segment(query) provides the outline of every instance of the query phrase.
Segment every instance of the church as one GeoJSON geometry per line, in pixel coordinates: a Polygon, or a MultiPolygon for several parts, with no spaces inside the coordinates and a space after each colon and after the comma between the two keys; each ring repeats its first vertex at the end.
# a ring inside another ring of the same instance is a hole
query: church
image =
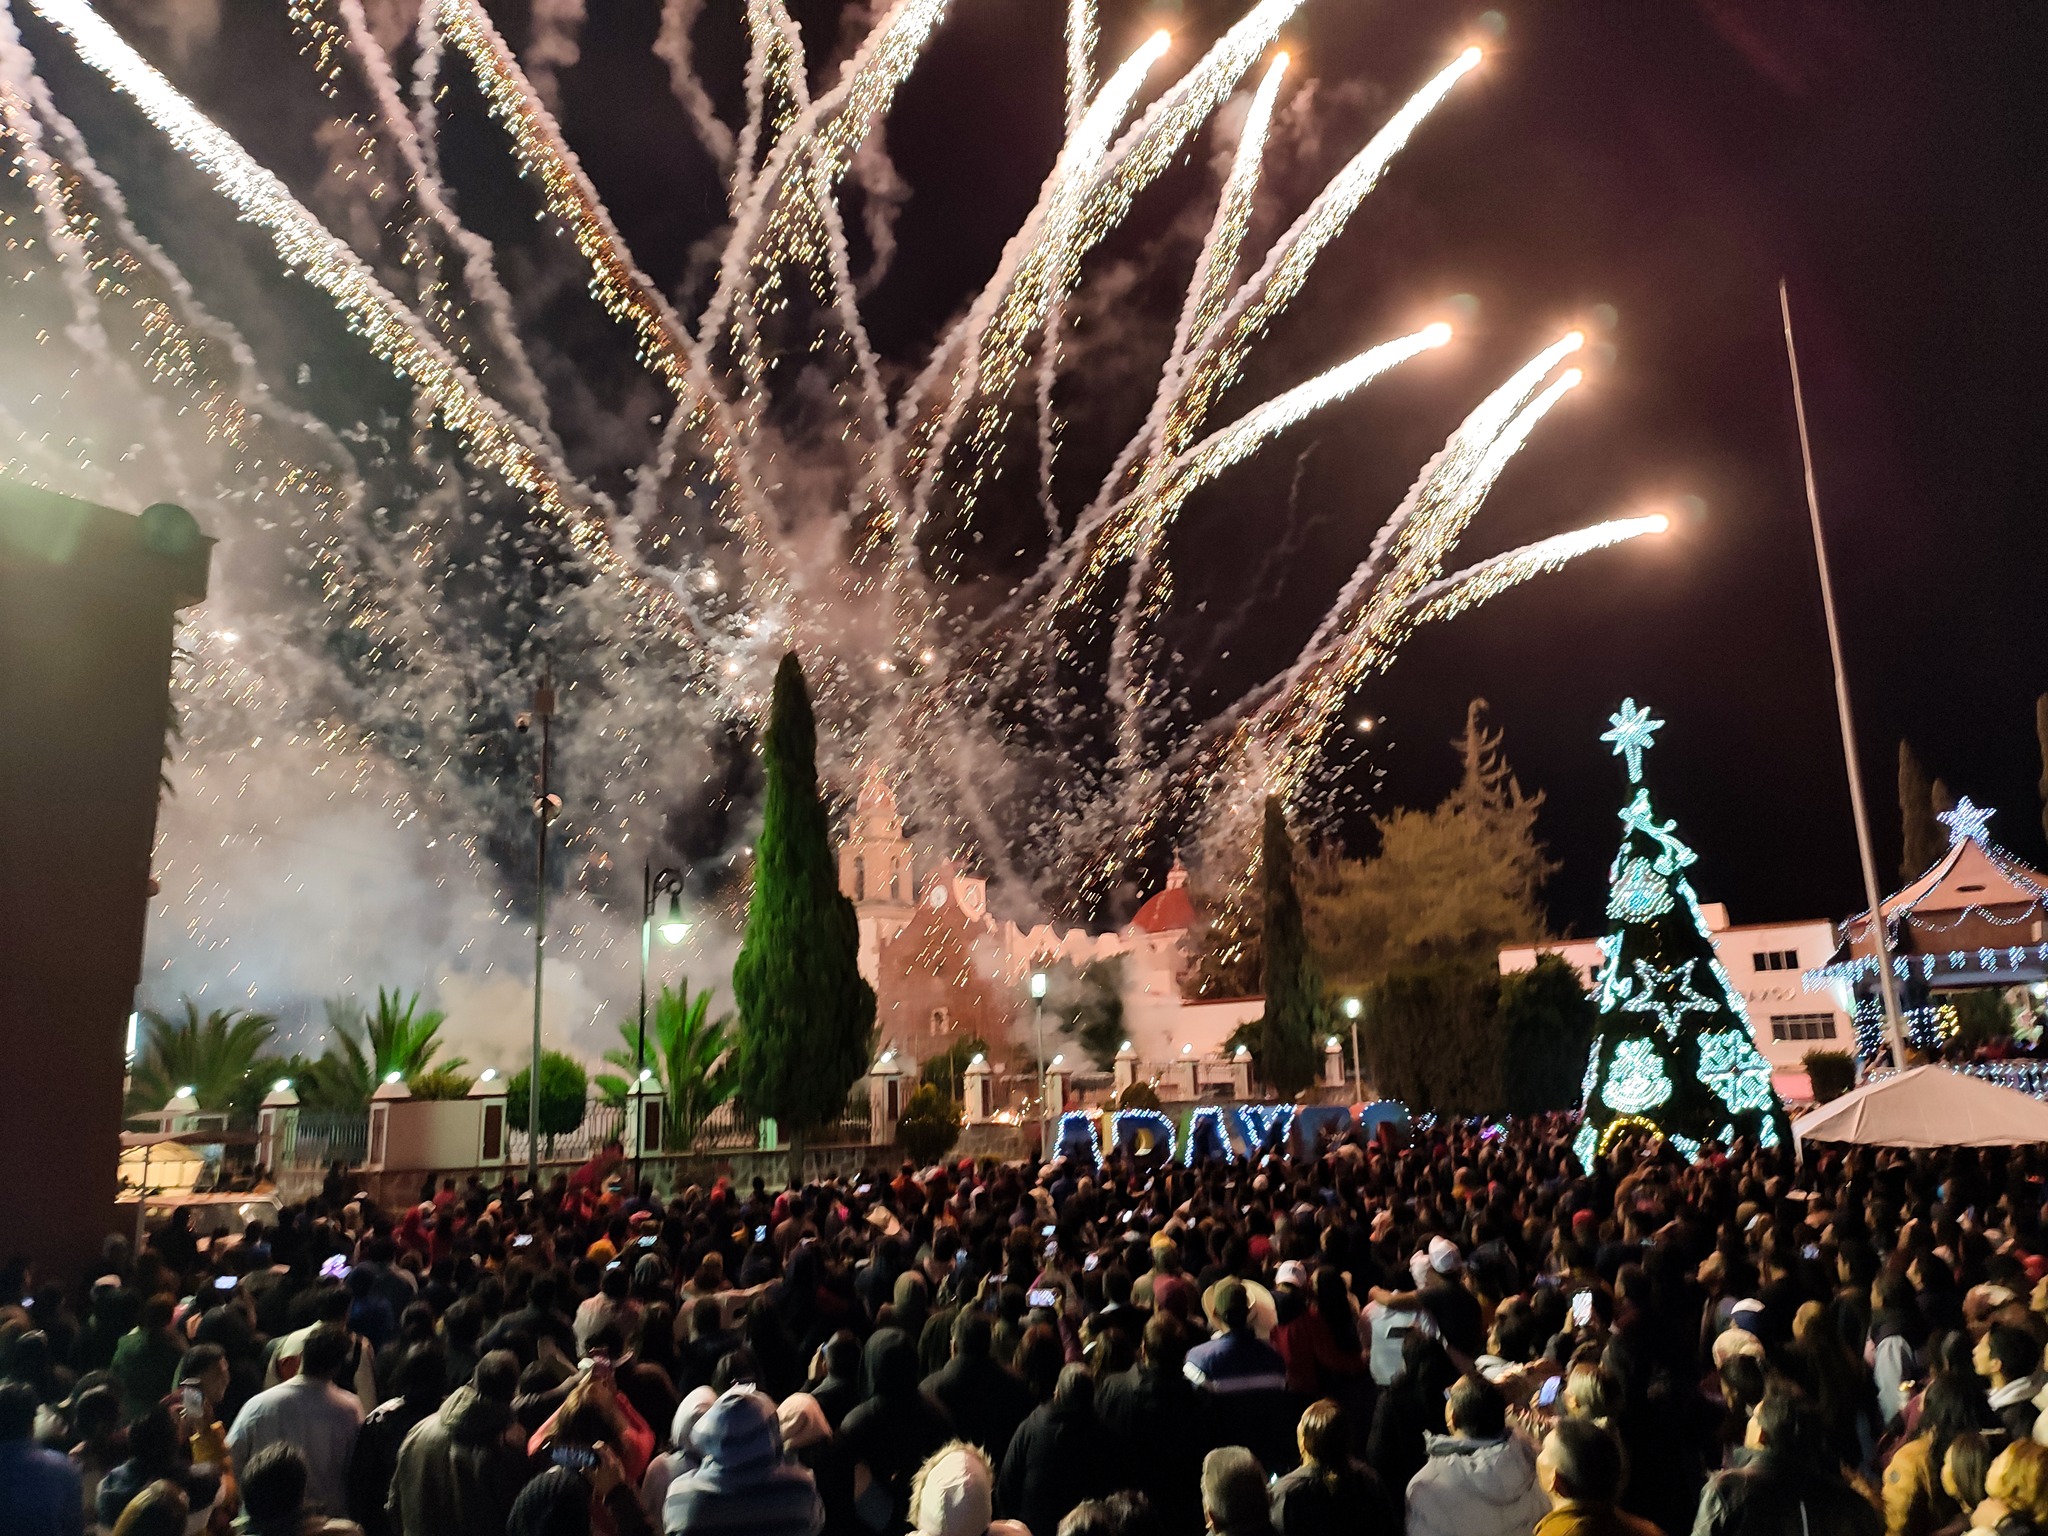
{"type": "MultiPolygon", "coordinates": [[[[839,857],[840,890],[854,903],[859,925],[859,968],[877,992],[877,1028],[880,1044],[924,1061],[959,1040],[978,1037],[1017,1064],[1033,1053],[1030,975],[1066,962],[1078,970],[1096,961],[1121,960],[1125,1034],[1141,1060],[1160,1063],[1181,1055],[1212,1055],[1241,1019],[1259,1015],[1262,999],[1186,1002],[1180,988],[1192,958],[1189,942],[1198,917],[1178,858],[1163,889],[1150,897],[1122,930],[1100,933],[1040,924],[1027,929],[989,912],[986,882],[945,858],[920,862],[885,774],[874,768],[865,776],[839,857]]],[[[1048,1053],[1068,1044],[1048,1037],[1048,1053]]]]}

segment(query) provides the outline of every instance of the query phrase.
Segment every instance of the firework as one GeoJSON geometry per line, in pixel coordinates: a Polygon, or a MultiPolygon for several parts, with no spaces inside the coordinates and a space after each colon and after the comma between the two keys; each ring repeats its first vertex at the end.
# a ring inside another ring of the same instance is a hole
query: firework
{"type": "MultiPolygon", "coordinates": [[[[579,786],[563,816],[578,882],[598,901],[679,805],[736,806],[702,757],[665,779],[654,768],[664,745],[755,720],[774,658],[793,644],[813,671],[831,780],[850,785],[857,758],[919,762],[903,791],[933,836],[972,846],[1017,893],[1086,903],[1111,889],[1171,815],[1197,827],[1225,821],[1255,788],[1297,796],[1348,693],[1395,658],[1408,635],[1584,554],[1653,532],[1654,517],[1619,518],[1445,573],[1459,540],[1525,440],[1576,383],[1577,332],[1547,347],[1481,401],[1425,469],[1286,673],[1208,721],[1166,728],[1180,681],[1165,635],[1174,597],[1167,538],[1188,498],[1304,420],[1451,338],[1443,323],[1388,340],[1212,427],[1217,405],[1393,160],[1480,60],[1467,49],[1406,100],[1264,252],[1248,248],[1268,137],[1289,78],[1278,35],[1304,0],[1262,0],[1175,75],[1173,38],[1156,33],[1098,81],[1096,0],[1069,0],[1064,12],[1066,138],[1034,206],[987,280],[898,391],[867,333],[840,200],[849,176],[868,185],[882,121],[949,10],[948,0],[892,0],[818,96],[786,0],[748,0],[744,122],[724,124],[695,71],[691,34],[702,0],[664,0],[656,49],[694,134],[720,171],[732,224],[694,327],[639,267],[548,108],[555,70],[571,63],[584,5],[550,0],[541,52],[524,67],[477,0],[426,0],[408,97],[358,0],[291,0],[289,14],[348,151],[377,170],[345,195],[381,226],[353,245],[174,87],[83,0],[18,0],[44,19],[268,240],[281,268],[315,288],[414,400],[414,420],[343,436],[266,395],[252,356],[209,338],[195,298],[126,222],[96,219],[87,203],[118,207],[10,26],[0,28],[0,129],[16,154],[10,185],[31,202],[63,334],[105,381],[143,397],[161,463],[178,465],[178,414],[195,398],[235,473],[312,508],[289,519],[335,629],[362,641],[351,672],[372,719],[291,718],[295,696],[253,660],[207,651],[198,686],[216,705],[263,710],[298,750],[329,750],[405,824],[441,805],[472,813],[455,838],[483,868],[518,836],[473,824],[478,805],[530,836],[520,798],[485,780],[483,740],[535,649],[551,648],[566,682],[562,773],[579,786]],[[1068,306],[1092,252],[1242,86],[1244,115],[1141,428],[1098,485],[1063,487],[1057,395],[1068,306]],[[618,326],[661,399],[625,490],[578,469],[539,339],[523,332],[511,263],[462,220],[438,147],[449,77],[468,78],[600,313],[618,326]],[[970,620],[947,597],[1023,410],[1035,415],[1044,561],[970,620]],[[525,513],[566,540],[560,579],[523,611],[468,568],[496,517],[522,535],[525,513]],[[257,405],[327,466],[251,448],[257,405]],[[150,366],[135,367],[117,297],[141,318],[150,366]],[[350,81],[366,90],[369,111],[343,113],[350,81]]],[[[38,444],[21,402],[0,397],[0,434],[38,444]]],[[[209,500],[198,459],[178,472],[193,500],[209,500]]]]}

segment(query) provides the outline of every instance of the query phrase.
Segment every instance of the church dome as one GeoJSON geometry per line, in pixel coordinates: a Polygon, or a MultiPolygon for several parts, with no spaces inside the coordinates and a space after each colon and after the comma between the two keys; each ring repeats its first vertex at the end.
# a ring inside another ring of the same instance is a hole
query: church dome
{"type": "Polygon", "coordinates": [[[1177,855],[1164,889],[1152,896],[1139,907],[1132,920],[1132,926],[1149,934],[1161,934],[1187,931],[1195,926],[1197,914],[1187,891],[1187,871],[1177,855]]]}

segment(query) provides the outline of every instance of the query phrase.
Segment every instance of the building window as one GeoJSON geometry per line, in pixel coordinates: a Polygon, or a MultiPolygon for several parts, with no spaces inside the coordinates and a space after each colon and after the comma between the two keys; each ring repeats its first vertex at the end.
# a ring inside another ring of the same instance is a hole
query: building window
{"type": "Polygon", "coordinates": [[[1798,970],[1799,966],[1796,949],[1753,952],[1753,966],[1756,971],[1798,970]]]}
{"type": "Polygon", "coordinates": [[[1835,1015],[1825,1013],[1794,1015],[1774,1015],[1770,1018],[1772,1039],[1776,1041],[1830,1040],[1836,1039],[1835,1015]]]}

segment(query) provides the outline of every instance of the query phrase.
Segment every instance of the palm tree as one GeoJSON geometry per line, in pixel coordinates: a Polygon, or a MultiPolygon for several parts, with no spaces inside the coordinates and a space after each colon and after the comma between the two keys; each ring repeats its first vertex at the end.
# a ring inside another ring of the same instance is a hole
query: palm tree
{"type": "Polygon", "coordinates": [[[144,1035],[131,1073],[125,1111],[132,1114],[158,1111],[183,1089],[190,1088],[201,1109],[254,1111],[277,1074],[278,1063],[265,1052],[275,1036],[275,1019],[270,1015],[242,1008],[215,1009],[202,1015],[195,1000],[188,995],[181,1000],[182,1014],[142,1009],[144,1035]]]}
{"type": "Polygon", "coordinates": [[[330,1000],[326,1005],[329,1038],[325,1052],[310,1068],[300,1090],[302,1099],[311,1106],[335,1109],[365,1108],[377,1086],[395,1072],[407,1083],[454,1071],[467,1064],[461,1057],[435,1062],[442,1043],[437,1036],[446,1016],[440,1009],[420,1009],[417,992],[409,997],[379,987],[375,1012],[369,1015],[352,999],[330,1000]]]}
{"type": "MultiPolygon", "coordinates": [[[[714,988],[701,989],[692,999],[686,982],[679,991],[664,985],[650,1010],[646,1039],[646,1067],[667,1098],[663,1129],[663,1147],[674,1152],[688,1149],[704,1120],[736,1091],[729,1050],[734,1042],[732,1013],[709,1019],[708,1010],[714,988]]],[[[625,1075],[601,1074],[595,1080],[609,1102],[624,1103],[636,1065],[638,1019],[629,1017],[618,1024],[624,1047],[605,1052],[603,1059],[625,1075]]]]}

